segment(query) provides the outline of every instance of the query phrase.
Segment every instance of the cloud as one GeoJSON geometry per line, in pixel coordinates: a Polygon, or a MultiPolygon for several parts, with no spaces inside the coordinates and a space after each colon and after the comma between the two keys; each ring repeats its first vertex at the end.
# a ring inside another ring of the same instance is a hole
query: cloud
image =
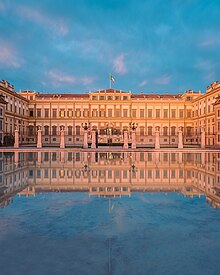
{"type": "Polygon", "coordinates": [[[6,9],[6,5],[1,1],[0,2],[0,11],[4,11],[6,9]]]}
{"type": "Polygon", "coordinates": [[[0,41],[0,65],[5,66],[3,67],[15,68],[19,68],[23,62],[22,60],[18,58],[16,51],[13,47],[4,41],[0,41]]]}
{"type": "Polygon", "coordinates": [[[214,62],[210,60],[206,59],[200,59],[200,61],[199,59],[195,65],[195,68],[199,69],[203,71],[208,71],[213,70],[216,66],[214,62]]]}
{"type": "Polygon", "coordinates": [[[215,35],[211,35],[204,38],[199,42],[199,47],[204,48],[209,48],[215,46],[219,46],[220,44],[220,35],[218,34],[213,34],[215,35]]]}
{"type": "Polygon", "coordinates": [[[51,70],[47,72],[47,74],[51,79],[53,81],[56,83],[67,83],[72,84],[76,83],[76,78],[74,76],[70,75],[63,74],[63,73],[57,70],[51,70]]]}
{"type": "Polygon", "coordinates": [[[141,87],[145,86],[148,82],[147,80],[143,80],[139,85],[139,87],[141,87]]]}
{"type": "Polygon", "coordinates": [[[19,5],[17,6],[16,7],[16,12],[17,16],[19,16],[23,19],[25,19],[35,23],[41,26],[46,29],[48,29],[59,35],[64,36],[67,34],[68,34],[69,30],[67,25],[62,19],[58,18],[52,18],[50,17],[42,11],[34,9],[30,7],[26,6],[19,5]]]}
{"type": "Polygon", "coordinates": [[[88,85],[92,84],[96,79],[95,77],[87,76],[78,77],[73,75],[65,74],[61,72],[58,70],[52,69],[47,72],[46,75],[52,80],[53,84],[57,85],[66,83],[67,84],[73,84],[78,85],[76,84],[88,85]]]}
{"type": "Polygon", "coordinates": [[[157,84],[162,85],[166,85],[170,83],[171,81],[171,77],[172,79],[171,75],[163,75],[161,76],[157,78],[156,78],[154,82],[157,84]]]}
{"type": "Polygon", "coordinates": [[[125,54],[123,53],[121,54],[115,58],[114,63],[114,71],[119,74],[123,75],[127,73],[127,68],[125,62],[125,54]]]}

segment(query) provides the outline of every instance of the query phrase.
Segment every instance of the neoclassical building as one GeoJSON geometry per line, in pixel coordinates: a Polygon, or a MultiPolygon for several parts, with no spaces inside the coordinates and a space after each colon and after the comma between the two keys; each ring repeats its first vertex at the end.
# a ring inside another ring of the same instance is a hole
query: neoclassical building
{"type": "Polygon", "coordinates": [[[161,147],[177,147],[179,138],[178,133],[180,128],[183,134],[183,142],[184,146],[201,146],[201,132],[204,131],[205,135],[205,147],[220,146],[220,83],[217,81],[208,86],[205,94],[191,90],[187,91],[182,94],[138,94],[112,89],[103,90],[82,94],[70,93],[72,94],[50,94],[38,93],[35,91],[27,91],[15,92],[14,87],[4,80],[0,83],[0,92],[7,102],[5,111],[4,134],[14,134],[14,131],[17,127],[19,134],[19,144],[37,144],[37,130],[41,128],[42,142],[42,146],[59,146],[61,141],[61,132],[64,131],[64,142],[66,147],[70,146],[83,145],[85,127],[88,128],[88,145],[92,142],[92,133],[94,129],[96,133],[97,144],[102,145],[123,145],[125,130],[128,134],[128,144],[130,145],[132,141],[132,129],[135,130],[135,139],[138,147],[154,147],[156,133],[159,133],[159,142],[161,147]]]}

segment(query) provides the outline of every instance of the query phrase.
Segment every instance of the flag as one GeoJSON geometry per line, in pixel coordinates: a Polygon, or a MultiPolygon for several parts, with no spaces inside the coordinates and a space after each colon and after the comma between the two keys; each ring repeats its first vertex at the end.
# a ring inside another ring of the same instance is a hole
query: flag
{"type": "Polygon", "coordinates": [[[110,81],[114,83],[115,81],[114,76],[113,78],[112,74],[110,74],[110,81]]]}

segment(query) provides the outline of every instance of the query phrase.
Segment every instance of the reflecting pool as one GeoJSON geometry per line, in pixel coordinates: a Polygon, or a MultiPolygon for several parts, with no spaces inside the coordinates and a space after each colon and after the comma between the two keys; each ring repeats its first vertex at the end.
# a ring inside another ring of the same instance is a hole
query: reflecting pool
{"type": "Polygon", "coordinates": [[[46,152],[22,152],[0,153],[0,274],[127,274],[219,274],[220,262],[220,153],[203,152],[199,153],[154,152],[125,152],[121,153],[105,152],[101,153],[89,152],[54,151],[46,152]]]}

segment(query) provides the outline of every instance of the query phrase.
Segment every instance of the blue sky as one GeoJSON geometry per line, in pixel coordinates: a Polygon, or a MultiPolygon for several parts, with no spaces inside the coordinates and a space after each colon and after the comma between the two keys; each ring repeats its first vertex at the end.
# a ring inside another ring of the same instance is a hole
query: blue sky
{"type": "Polygon", "coordinates": [[[114,88],[126,91],[150,93],[176,93],[191,89],[205,91],[206,86],[213,82],[220,79],[220,21],[219,16],[220,0],[98,0],[50,0],[38,1],[24,0],[14,1],[0,0],[0,79],[5,79],[15,85],[16,90],[21,90],[29,89],[46,92],[59,92],[82,93],[109,87],[109,75],[111,71],[115,79],[114,88]]]}

